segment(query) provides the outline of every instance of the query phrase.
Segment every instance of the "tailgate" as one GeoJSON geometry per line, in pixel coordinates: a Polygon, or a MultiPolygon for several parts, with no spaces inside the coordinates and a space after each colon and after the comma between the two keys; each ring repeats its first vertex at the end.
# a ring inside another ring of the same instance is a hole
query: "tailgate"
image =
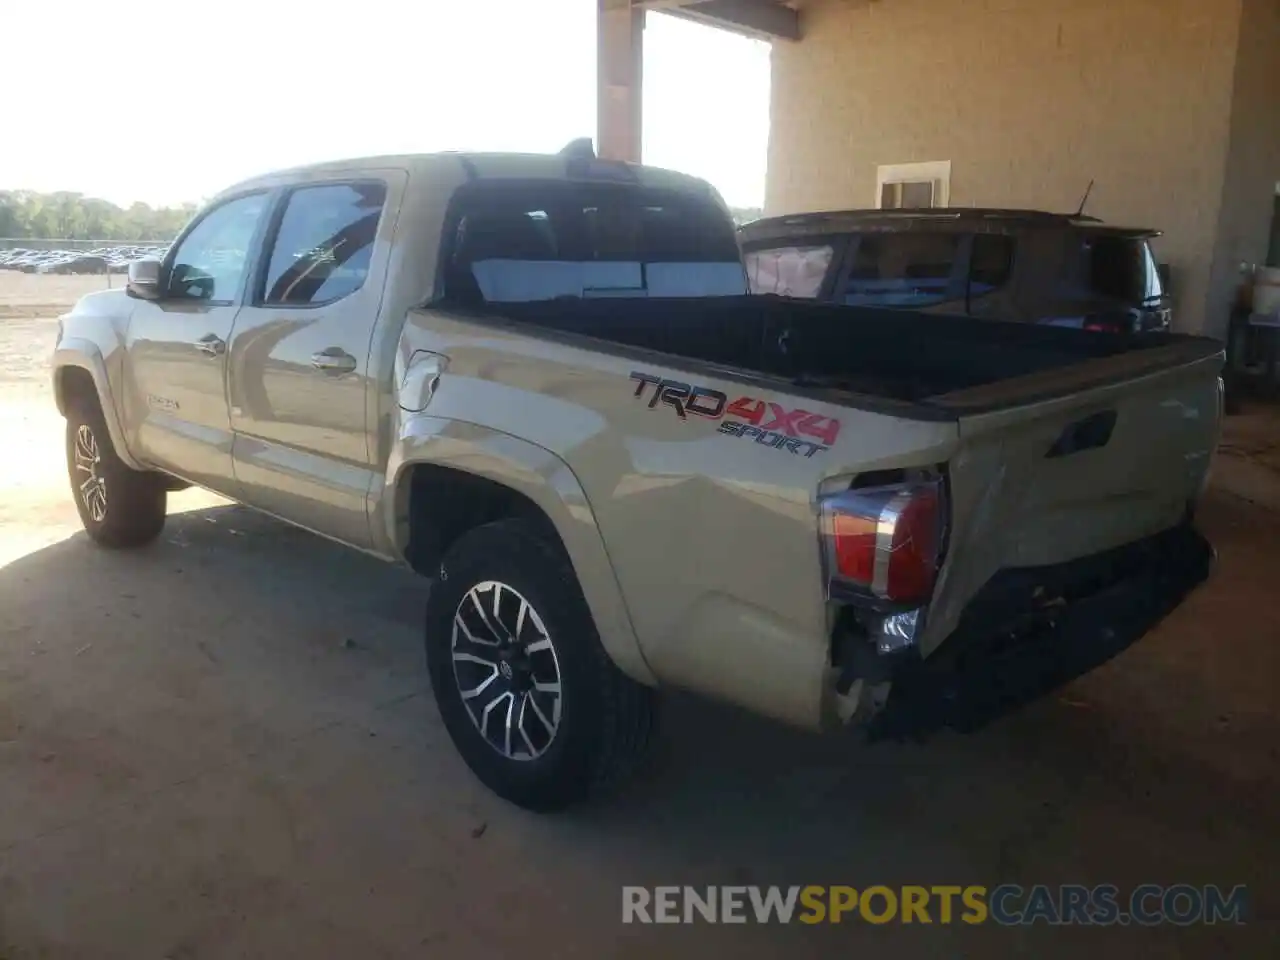
{"type": "Polygon", "coordinates": [[[1048,376],[1028,377],[936,399],[958,411],[960,428],[959,448],[949,464],[951,520],[944,561],[921,642],[921,652],[928,656],[954,629],[967,603],[998,570],[1064,563],[1154,535],[1179,523],[1203,488],[1220,427],[1222,352],[1216,343],[1196,340],[1089,362],[1048,376]]]}

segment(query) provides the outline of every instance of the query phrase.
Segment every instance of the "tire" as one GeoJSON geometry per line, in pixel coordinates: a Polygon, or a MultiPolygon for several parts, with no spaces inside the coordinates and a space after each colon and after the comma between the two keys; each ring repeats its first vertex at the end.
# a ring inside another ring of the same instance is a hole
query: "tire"
{"type": "Polygon", "coordinates": [[[66,422],[66,457],[72,493],[85,531],[97,544],[114,549],[136,548],[155,541],[165,524],[167,497],[163,481],[160,475],[133,470],[121,461],[115,451],[101,411],[96,402],[81,399],[68,410],[66,422]]]}
{"type": "Polygon", "coordinates": [[[427,665],[437,705],[454,745],[477,778],[498,795],[519,806],[537,812],[559,811],[606,787],[615,786],[634,770],[649,744],[654,726],[654,692],[623,674],[605,652],[571,566],[559,545],[524,520],[503,520],[470,530],[447,552],[427,604],[425,639],[427,665]],[[558,683],[559,697],[549,692],[558,683]]]}

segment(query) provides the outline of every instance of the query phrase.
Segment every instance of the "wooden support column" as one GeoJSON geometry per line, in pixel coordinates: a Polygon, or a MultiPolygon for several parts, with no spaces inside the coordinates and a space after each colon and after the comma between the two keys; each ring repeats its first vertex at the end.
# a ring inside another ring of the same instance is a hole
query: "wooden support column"
{"type": "Polygon", "coordinates": [[[602,158],[640,163],[642,157],[642,115],[643,43],[644,11],[632,5],[631,0],[598,0],[597,123],[596,150],[602,158]]]}

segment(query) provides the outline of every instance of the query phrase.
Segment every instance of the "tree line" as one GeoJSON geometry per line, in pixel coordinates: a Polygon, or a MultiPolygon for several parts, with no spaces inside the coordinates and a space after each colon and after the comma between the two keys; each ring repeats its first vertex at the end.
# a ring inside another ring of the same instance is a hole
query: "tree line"
{"type": "Polygon", "coordinates": [[[154,207],[138,201],[125,208],[104,200],[73,192],[40,193],[33,191],[0,191],[0,238],[27,239],[54,239],[126,242],[150,241],[167,242],[173,239],[197,210],[194,204],[170,207],[154,207]]]}

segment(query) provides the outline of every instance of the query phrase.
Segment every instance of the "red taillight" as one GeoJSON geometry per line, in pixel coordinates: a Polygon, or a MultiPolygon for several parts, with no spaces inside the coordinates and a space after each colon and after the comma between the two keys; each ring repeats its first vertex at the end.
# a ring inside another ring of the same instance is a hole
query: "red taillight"
{"type": "Polygon", "coordinates": [[[832,549],[834,556],[834,572],[853,582],[870,585],[875,578],[875,563],[878,525],[876,519],[840,512],[833,512],[831,516],[832,538],[832,549]]]}
{"type": "Polygon", "coordinates": [[[887,598],[894,600],[926,599],[932,591],[940,544],[940,517],[938,492],[936,487],[925,487],[914,492],[903,507],[895,524],[887,575],[887,598]]]}
{"type": "Polygon", "coordinates": [[[1112,330],[1112,328],[1100,323],[1085,323],[1083,329],[1087,331],[1100,332],[1106,332],[1112,330]]]}
{"type": "Polygon", "coordinates": [[[880,598],[895,602],[923,602],[932,592],[938,564],[943,517],[940,489],[936,481],[857,489],[827,497],[822,502],[822,526],[829,576],[833,585],[844,583],[867,591],[880,598]]]}

